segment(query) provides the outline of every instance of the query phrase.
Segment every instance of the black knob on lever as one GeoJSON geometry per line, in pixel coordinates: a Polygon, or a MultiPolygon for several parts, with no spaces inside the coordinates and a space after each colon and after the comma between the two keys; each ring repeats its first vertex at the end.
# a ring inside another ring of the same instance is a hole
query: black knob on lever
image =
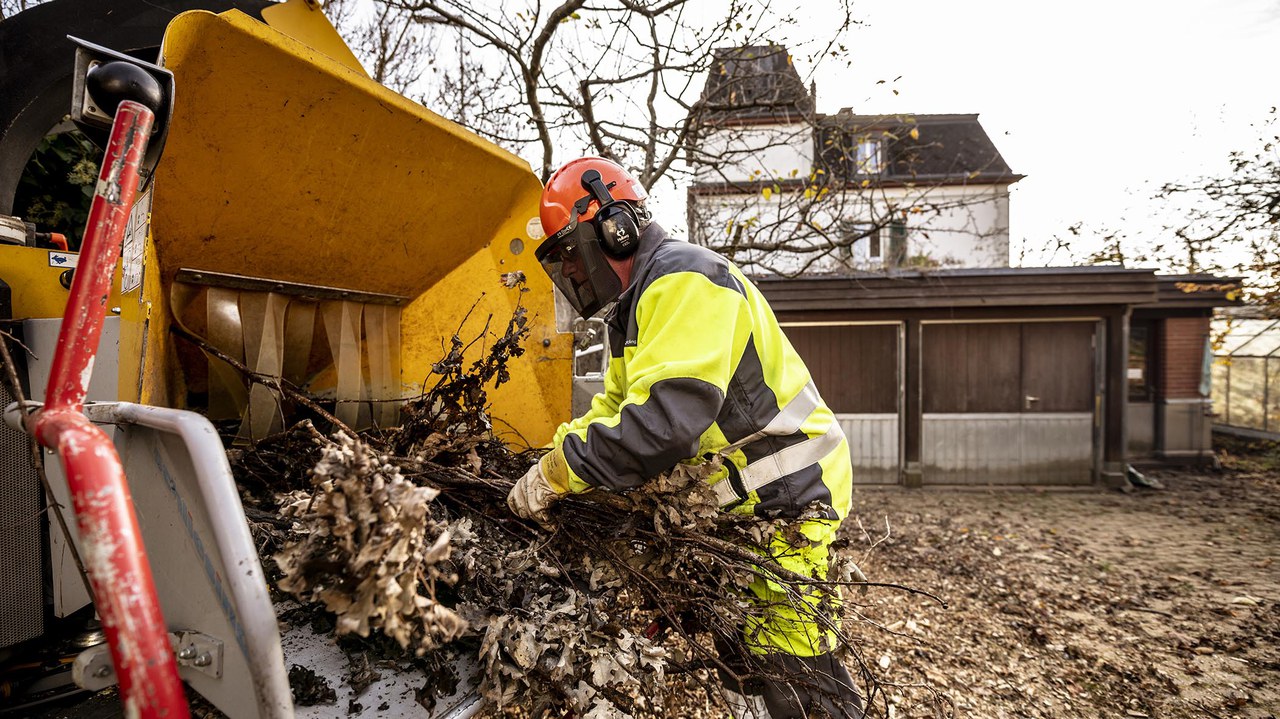
{"type": "Polygon", "coordinates": [[[122,61],[113,61],[95,66],[88,71],[86,78],[86,88],[91,98],[105,114],[113,117],[121,102],[131,100],[146,106],[154,112],[158,111],[163,101],[163,92],[160,84],[153,75],[137,65],[122,61]]]}

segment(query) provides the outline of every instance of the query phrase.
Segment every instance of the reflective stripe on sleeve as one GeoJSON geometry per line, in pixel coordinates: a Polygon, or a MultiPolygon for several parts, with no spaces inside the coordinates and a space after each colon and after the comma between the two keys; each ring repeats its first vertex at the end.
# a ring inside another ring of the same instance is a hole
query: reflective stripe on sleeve
{"type": "MultiPolygon", "coordinates": [[[[818,463],[832,452],[836,450],[844,440],[844,436],[838,424],[833,422],[825,433],[761,458],[750,464],[740,472],[742,485],[748,495],[766,485],[818,463]]],[[[745,496],[738,496],[727,478],[712,486],[721,507],[745,500],[745,496]]]]}
{"type": "Polygon", "coordinates": [[[784,436],[793,434],[798,431],[809,417],[821,404],[821,399],[814,384],[811,380],[764,428],[733,443],[719,453],[727,455],[756,440],[766,436],[784,436]]]}

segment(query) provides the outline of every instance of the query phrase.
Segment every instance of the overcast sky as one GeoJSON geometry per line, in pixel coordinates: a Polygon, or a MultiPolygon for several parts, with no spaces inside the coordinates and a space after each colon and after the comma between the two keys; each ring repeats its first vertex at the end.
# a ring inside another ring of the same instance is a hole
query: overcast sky
{"type": "MultiPolygon", "coordinates": [[[[833,112],[847,105],[859,113],[979,113],[980,121],[1014,171],[1027,176],[1011,189],[1011,238],[1014,263],[1025,245],[1028,265],[1048,260],[1037,251],[1076,221],[1090,227],[1150,233],[1164,208],[1147,199],[1161,183],[1224,170],[1230,150],[1255,147],[1260,133],[1253,128],[1280,99],[1280,0],[1221,0],[1216,2],[1097,0],[1057,3],[999,0],[944,1],[859,0],[854,11],[863,24],[851,32],[851,67],[832,62],[817,70],[819,112],[833,112]]],[[[808,20],[820,30],[823,17],[808,20]]]]}

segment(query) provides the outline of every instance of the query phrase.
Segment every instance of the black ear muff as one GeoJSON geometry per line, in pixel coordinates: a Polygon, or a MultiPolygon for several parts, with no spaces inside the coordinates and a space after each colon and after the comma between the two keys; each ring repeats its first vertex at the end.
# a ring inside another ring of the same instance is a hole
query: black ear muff
{"type": "Polygon", "coordinates": [[[597,212],[593,221],[596,225],[602,246],[605,252],[616,259],[622,259],[634,253],[639,246],[639,223],[635,211],[628,203],[617,201],[597,212]]]}
{"type": "MultiPolygon", "coordinates": [[[[635,208],[625,201],[615,200],[612,196],[599,171],[592,169],[584,172],[581,178],[581,185],[590,193],[583,199],[589,203],[593,198],[601,206],[590,222],[595,226],[602,247],[609,256],[618,259],[626,258],[635,252],[639,245],[639,220],[635,208]]],[[[584,207],[579,213],[586,212],[584,207]]]]}

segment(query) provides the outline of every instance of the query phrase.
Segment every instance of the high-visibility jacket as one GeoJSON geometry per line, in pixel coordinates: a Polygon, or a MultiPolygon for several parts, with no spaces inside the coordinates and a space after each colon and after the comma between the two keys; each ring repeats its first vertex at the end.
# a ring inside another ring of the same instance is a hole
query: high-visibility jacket
{"type": "Polygon", "coordinates": [[[831,533],[851,508],[852,471],[848,445],[834,416],[818,394],[805,365],[783,333],[764,297],[731,262],[709,249],[669,238],[659,225],[651,224],[643,233],[630,284],[607,319],[611,355],[602,393],[595,396],[589,412],[559,427],[542,469],[552,486],[579,493],[595,487],[617,490],[635,487],[681,463],[722,455],[726,466],[712,481],[724,509],[770,517],[795,517],[815,506],[831,533]]]}

